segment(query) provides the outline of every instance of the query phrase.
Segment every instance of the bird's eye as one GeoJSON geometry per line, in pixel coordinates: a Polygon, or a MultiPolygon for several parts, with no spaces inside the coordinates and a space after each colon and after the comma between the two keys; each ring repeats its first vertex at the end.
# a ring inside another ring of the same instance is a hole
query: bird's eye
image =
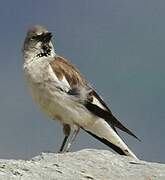
{"type": "Polygon", "coordinates": [[[34,35],[36,36],[32,36],[30,39],[31,41],[36,40],[37,41],[41,41],[42,40],[42,36],[44,35],[34,35]]]}
{"type": "Polygon", "coordinates": [[[31,41],[36,39],[35,38],[34,36],[30,38],[31,41]]]}

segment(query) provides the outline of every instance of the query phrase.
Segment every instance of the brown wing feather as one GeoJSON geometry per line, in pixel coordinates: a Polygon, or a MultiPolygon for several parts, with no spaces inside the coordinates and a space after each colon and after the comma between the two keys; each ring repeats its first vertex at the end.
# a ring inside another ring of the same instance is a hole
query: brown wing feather
{"type": "Polygon", "coordinates": [[[66,79],[71,87],[72,88],[78,85],[81,86],[82,86],[86,85],[86,81],[82,76],[76,67],[70,63],[68,63],[70,62],[62,57],[58,56],[56,56],[54,61],[50,62],[50,64],[53,70],[56,74],[56,76],[61,80],[64,75],[66,79]]]}

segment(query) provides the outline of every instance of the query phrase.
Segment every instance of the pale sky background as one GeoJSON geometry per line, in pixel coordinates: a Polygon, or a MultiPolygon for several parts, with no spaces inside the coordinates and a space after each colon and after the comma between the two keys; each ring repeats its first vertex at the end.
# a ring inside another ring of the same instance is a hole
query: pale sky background
{"type": "MultiPolygon", "coordinates": [[[[102,96],[118,119],[135,133],[138,137],[142,139],[141,143],[126,134],[120,133],[129,146],[139,158],[150,161],[165,162],[165,1],[161,0],[78,0],[29,0],[25,1],[21,0],[2,0],[0,3],[0,20],[1,24],[0,31],[0,114],[0,158],[28,159],[45,151],[57,152],[61,144],[63,136],[61,128],[58,123],[51,120],[43,114],[32,100],[27,89],[22,68],[23,61],[21,51],[22,46],[27,29],[33,25],[40,24],[48,28],[54,35],[54,41],[57,53],[66,57],[76,65],[84,75],[96,88],[102,96]]],[[[82,132],[78,137],[76,142],[72,147],[72,151],[87,148],[109,149],[87,134],[82,132]]]]}

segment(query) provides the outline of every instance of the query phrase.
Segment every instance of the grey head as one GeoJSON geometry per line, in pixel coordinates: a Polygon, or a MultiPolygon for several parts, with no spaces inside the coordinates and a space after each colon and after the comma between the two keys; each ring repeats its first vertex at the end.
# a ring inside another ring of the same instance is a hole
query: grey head
{"type": "Polygon", "coordinates": [[[38,57],[54,57],[55,55],[54,48],[52,42],[51,43],[52,33],[50,32],[48,32],[48,30],[41,26],[37,25],[28,30],[24,43],[23,48],[23,55],[25,60],[31,59],[31,60],[38,57]]]}

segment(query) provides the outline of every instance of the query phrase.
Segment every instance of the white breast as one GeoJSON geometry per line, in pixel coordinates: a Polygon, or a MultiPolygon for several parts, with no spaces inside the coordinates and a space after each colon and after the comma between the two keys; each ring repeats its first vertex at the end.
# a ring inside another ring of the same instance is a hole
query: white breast
{"type": "Polygon", "coordinates": [[[62,122],[63,123],[74,124],[80,124],[81,126],[85,126],[87,125],[89,120],[90,120],[95,117],[90,113],[89,113],[83,105],[75,101],[71,96],[66,93],[70,88],[69,84],[65,78],[63,78],[60,82],[58,79],[56,75],[53,71],[47,60],[45,58],[41,58],[43,59],[36,60],[32,63],[26,64],[24,65],[24,69],[29,88],[33,98],[39,105],[46,114],[48,114],[51,118],[56,119],[62,122]],[[60,90],[63,89],[63,91],[60,90]]]}

